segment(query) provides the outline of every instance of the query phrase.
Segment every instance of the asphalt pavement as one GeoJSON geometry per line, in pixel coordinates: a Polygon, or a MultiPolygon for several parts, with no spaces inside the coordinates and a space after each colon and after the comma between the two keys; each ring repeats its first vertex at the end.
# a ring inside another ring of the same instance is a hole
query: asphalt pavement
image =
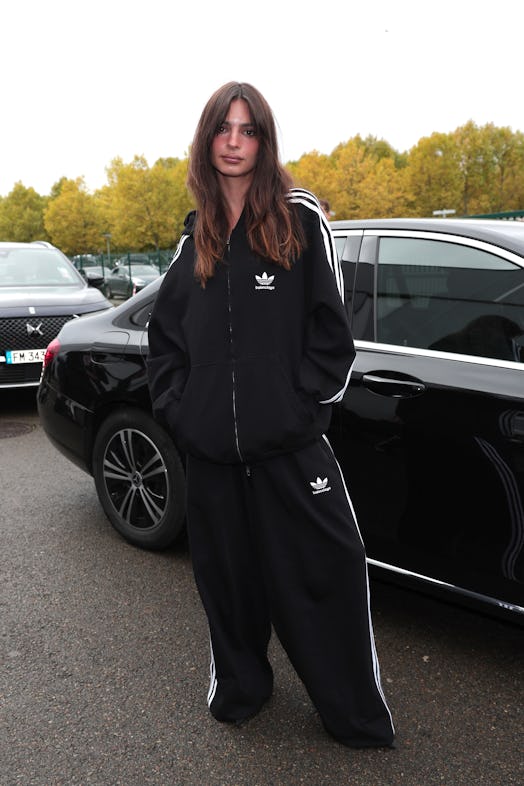
{"type": "Polygon", "coordinates": [[[377,581],[371,584],[373,618],[383,686],[397,730],[397,750],[352,750],[339,745],[324,733],[312,704],[274,636],[270,645],[275,675],[274,697],[259,715],[240,729],[215,722],[207,710],[209,651],[207,627],[194,584],[188,550],[184,544],[164,553],[144,552],[126,543],[111,527],[99,505],[92,479],[58,453],[40,429],[32,392],[11,396],[0,390],[0,474],[2,490],[0,521],[0,786],[507,786],[524,783],[524,632],[520,628],[377,581]]]}

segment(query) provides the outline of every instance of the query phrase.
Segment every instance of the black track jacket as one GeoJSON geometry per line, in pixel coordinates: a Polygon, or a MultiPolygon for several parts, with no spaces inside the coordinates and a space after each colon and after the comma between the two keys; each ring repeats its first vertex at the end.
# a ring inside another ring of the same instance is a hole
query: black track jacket
{"type": "Polygon", "coordinates": [[[243,215],[234,229],[224,256],[203,289],[194,274],[195,250],[192,230],[195,214],[191,212],[170,266],[161,285],[149,323],[148,379],[155,418],[166,427],[181,450],[210,461],[221,463],[253,463],[278,454],[297,450],[321,437],[329,425],[333,403],[341,400],[348,383],[355,352],[343,299],[343,279],[330,229],[314,194],[300,189],[291,189],[288,199],[297,205],[308,245],[289,271],[254,254],[248,245],[243,215]]]}

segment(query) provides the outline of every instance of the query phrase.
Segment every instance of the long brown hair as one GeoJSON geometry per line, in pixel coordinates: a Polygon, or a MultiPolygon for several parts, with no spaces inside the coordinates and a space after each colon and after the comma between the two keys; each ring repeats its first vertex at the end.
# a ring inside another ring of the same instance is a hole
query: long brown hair
{"type": "Polygon", "coordinates": [[[211,162],[211,146],[218,129],[226,118],[231,102],[236,99],[246,100],[259,142],[259,147],[253,181],[246,198],[245,216],[248,241],[253,251],[263,257],[289,269],[293,260],[299,256],[305,244],[304,234],[293,204],[285,197],[293,184],[291,176],[279,161],[276,125],[271,108],[258,90],[248,83],[229,82],[217,90],[208,101],[198,123],[190,152],[187,184],[195,199],[198,211],[194,234],[197,257],[194,273],[203,285],[214,273],[216,262],[222,258],[229,234],[225,205],[216,174],[211,162]]]}

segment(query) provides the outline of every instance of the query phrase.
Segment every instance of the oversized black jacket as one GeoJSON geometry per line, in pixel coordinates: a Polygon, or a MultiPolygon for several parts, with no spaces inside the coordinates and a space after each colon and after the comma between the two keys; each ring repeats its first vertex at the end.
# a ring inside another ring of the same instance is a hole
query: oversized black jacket
{"type": "Polygon", "coordinates": [[[217,463],[252,463],[277,454],[296,450],[319,438],[329,427],[332,404],[341,399],[348,384],[355,351],[343,300],[343,282],[331,231],[315,197],[307,191],[292,189],[288,198],[297,205],[308,245],[289,271],[254,254],[248,245],[243,215],[234,229],[222,261],[217,264],[215,273],[203,289],[194,274],[195,249],[192,233],[194,214],[189,215],[179,244],[159,291],[149,323],[148,379],[155,417],[168,429],[181,450],[217,463]]]}

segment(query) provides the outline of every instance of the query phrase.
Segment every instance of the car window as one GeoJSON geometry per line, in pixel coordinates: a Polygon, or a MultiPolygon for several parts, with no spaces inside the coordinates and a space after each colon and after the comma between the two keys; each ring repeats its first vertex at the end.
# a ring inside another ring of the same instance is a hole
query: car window
{"type": "Polygon", "coordinates": [[[334,240],[337,254],[339,259],[341,259],[343,250],[344,250],[344,246],[346,241],[346,235],[339,235],[334,237],[334,240]]]}
{"type": "Polygon", "coordinates": [[[152,265],[135,264],[132,268],[132,273],[135,275],[154,275],[158,272],[152,265]]]}
{"type": "Polygon", "coordinates": [[[0,254],[0,285],[17,287],[46,286],[60,286],[79,285],[79,277],[74,267],[57,251],[45,248],[29,249],[1,249],[0,254]]]}
{"type": "Polygon", "coordinates": [[[344,296],[347,310],[349,315],[353,312],[353,320],[363,298],[357,298],[353,304],[353,298],[355,290],[355,284],[356,264],[359,258],[359,253],[363,236],[361,230],[348,233],[339,231],[333,235],[337,253],[343,275],[345,292],[344,296]]]}
{"type": "Polygon", "coordinates": [[[131,323],[137,326],[146,328],[148,325],[152,310],[153,306],[153,301],[149,301],[139,309],[131,314],[130,319],[131,323]]]}
{"type": "Polygon", "coordinates": [[[378,342],[510,360],[524,360],[521,346],[524,342],[524,270],[512,261],[472,246],[438,240],[397,237],[383,237],[379,241],[377,279],[376,336],[378,342]]]}

